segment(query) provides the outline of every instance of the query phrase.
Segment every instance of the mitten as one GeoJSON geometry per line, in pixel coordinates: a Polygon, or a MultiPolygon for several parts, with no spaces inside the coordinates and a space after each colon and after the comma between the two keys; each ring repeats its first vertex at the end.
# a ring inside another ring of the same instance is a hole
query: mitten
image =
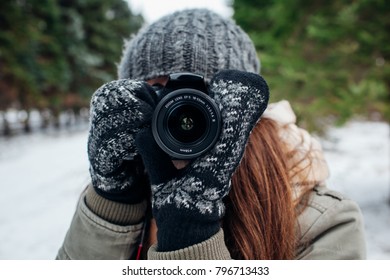
{"type": "Polygon", "coordinates": [[[142,161],[138,154],[134,143],[135,135],[140,129],[149,124],[152,116],[156,101],[155,91],[149,85],[143,82],[124,79],[110,82],[99,88],[93,95],[91,102],[90,128],[88,142],[88,154],[90,165],[90,173],[93,187],[97,193],[107,199],[119,202],[133,204],[141,202],[146,197],[148,180],[143,167],[142,161]]]}
{"type": "Polygon", "coordinates": [[[267,106],[269,97],[268,86],[262,77],[256,74],[232,70],[219,71],[212,79],[209,88],[210,95],[220,107],[222,121],[222,127],[220,135],[214,147],[205,154],[196,159],[184,169],[179,170],[175,169],[170,158],[160,150],[155,142],[149,129],[144,129],[137,137],[136,142],[152,184],[152,206],[158,229],[157,237],[159,251],[172,251],[202,242],[218,232],[220,228],[220,221],[225,212],[223,198],[228,195],[231,184],[231,177],[238,166],[243,155],[249,135],[267,106]]]}

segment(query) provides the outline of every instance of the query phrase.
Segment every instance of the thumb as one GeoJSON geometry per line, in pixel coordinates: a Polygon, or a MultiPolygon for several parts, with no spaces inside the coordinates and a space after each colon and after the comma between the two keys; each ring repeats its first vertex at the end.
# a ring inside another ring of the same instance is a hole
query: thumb
{"type": "Polygon", "coordinates": [[[151,127],[142,129],[136,136],[135,144],[139,153],[141,156],[146,170],[149,176],[150,182],[154,185],[164,183],[170,180],[175,177],[178,173],[178,171],[173,164],[171,159],[169,155],[164,152],[157,144],[152,134],[151,127]]]}

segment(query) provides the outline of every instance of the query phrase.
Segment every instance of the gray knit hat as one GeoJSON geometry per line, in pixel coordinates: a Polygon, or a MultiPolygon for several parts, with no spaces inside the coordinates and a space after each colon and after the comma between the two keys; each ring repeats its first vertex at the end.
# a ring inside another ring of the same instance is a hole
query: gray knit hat
{"type": "Polygon", "coordinates": [[[188,72],[203,75],[208,82],[219,69],[232,69],[258,73],[261,69],[254,45],[245,32],[230,19],[224,18],[217,14],[206,9],[190,9],[176,12],[163,17],[150,25],[143,28],[139,33],[126,43],[123,55],[118,68],[118,75],[120,79],[127,78],[145,80],[178,72],[188,72]]]}

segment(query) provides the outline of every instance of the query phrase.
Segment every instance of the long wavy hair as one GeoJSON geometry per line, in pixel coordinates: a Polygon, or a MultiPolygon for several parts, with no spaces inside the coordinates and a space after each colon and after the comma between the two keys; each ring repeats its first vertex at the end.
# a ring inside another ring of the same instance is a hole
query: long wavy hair
{"type": "Polygon", "coordinates": [[[294,259],[297,242],[296,232],[297,220],[297,204],[303,200],[308,191],[303,191],[299,200],[295,198],[289,171],[290,167],[287,160],[293,156],[285,148],[279,137],[277,124],[272,120],[264,118],[256,125],[249,138],[242,161],[232,178],[232,188],[228,196],[225,200],[226,206],[226,214],[223,219],[223,227],[225,234],[225,241],[233,259],[294,259]]]}
{"type": "MultiPolygon", "coordinates": [[[[226,212],[222,222],[227,247],[233,259],[264,259],[294,259],[297,242],[296,232],[297,228],[298,204],[305,206],[307,195],[312,187],[301,185],[300,195],[297,199],[293,189],[299,186],[292,186],[292,176],[300,176],[296,173],[291,175],[291,169],[298,167],[289,165],[289,159],[294,156],[294,151],[287,151],[278,134],[278,124],[270,119],[263,118],[255,127],[250,136],[242,159],[232,178],[232,187],[228,195],[224,200],[226,207],[226,212]]],[[[147,243],[146,248],[157,241],[155,235],[151,234],[147,243]]],[[[152,232],[156,230],[155,222],[152,222],[152,232]]],[[[146,250],[142,256],[146,259],[146,250]]]]}

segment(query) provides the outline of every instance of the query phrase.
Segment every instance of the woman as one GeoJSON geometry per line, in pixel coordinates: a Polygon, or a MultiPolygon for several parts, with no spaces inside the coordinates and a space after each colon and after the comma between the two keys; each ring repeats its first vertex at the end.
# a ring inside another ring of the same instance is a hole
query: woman
{"type": "Polygon", "coordinates": [[[267,83],[258,74],[260,66],[253,44],[245,33],[231,21],[204,9],[183,10],[164,17],[142,30],[127,43],[119,68],[119,80],[104,85],[94,93],[91,103],[91,124],[88,143],[88,151],[92,183],[82,195],[70,228],[57,259],[125,259],[134,258],[167,259],[365,259],[365,248],[361,213],[358,206],[338,193],[328,190],[324,185],[328,172],[319,144],[304,131],[295,126],[295,117],[287,101],[267,105],[269,96],[267,83]],[[170,73],[187,72],[202,75],[207,83],[209,94],[220,109],[222,121],[220,135],[212,148],[190,162],[174,161],[160,149],[153,138],[150,126],[151,118],[158,101],[153,86],[157,84],[164,86],[170,73]]]}

